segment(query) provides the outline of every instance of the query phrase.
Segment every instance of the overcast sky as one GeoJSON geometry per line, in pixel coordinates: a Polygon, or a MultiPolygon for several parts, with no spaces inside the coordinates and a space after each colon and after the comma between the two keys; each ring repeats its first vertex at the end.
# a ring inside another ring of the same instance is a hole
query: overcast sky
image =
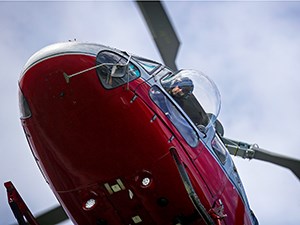
{"type": "MultiPolygon", "coordinates": [[[[164,4],[182,43],[177,60],[178,68],[188,68],[200,70],[212,78],[220,89],[222,100],[220,118],[225,128],[225,136],[236,139],[259,144],[259,146],[278,153],[300,158],[300,106],[299,102],[300,90],[300,2],[165,2],[164,4]]],[[[15,221],[7,203],[5,188],[2,183],[11,179],[34,214],[57,205],[56,199],[46,184],[35,163],[25,139],[19,119],[18,100],[17,96],[19,75],[25,63],[33,53],[50,44],[76,38],[79,41],[101,43],[159,61],[161,60],[135,2],[0,2],[0,100],[1,104],[0,117],[0,223],[6,225],[15,221]]],[[[300,182],[289,170],[264,162],[234,159],[247,192],[250,204],[261,225],[298,225],[300,221],[300,182]]]]}

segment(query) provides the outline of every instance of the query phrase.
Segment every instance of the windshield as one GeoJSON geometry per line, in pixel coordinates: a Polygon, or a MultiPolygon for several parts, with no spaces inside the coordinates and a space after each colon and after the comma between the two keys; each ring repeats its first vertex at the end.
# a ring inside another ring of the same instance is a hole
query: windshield
{"type": "Polygon", "coordinates": [[[208,128],[214,124],[220,112],[221,100],[220,94],[216,86],[213,81],[204,74],[198,71],[192,70],[181,70],[176,73],[166,76],[161,79],[161,83],[165,90],[169,93],[191,120],[198,128],[208,128]]]}
{"type": "Polygon", "coordinates": [[[135,56],[131,57],[137,62],[150,74],[151,74],[159,68],[161,64],[157,63],[157,62],[147,59],[135,56]]]}

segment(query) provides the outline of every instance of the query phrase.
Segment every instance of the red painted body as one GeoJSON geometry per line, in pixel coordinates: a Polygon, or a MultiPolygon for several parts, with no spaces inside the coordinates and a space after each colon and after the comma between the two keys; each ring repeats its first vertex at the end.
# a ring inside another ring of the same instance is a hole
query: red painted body
{"type": "Polygon", "coordinates": [[[216,224],[252,224],[251,216],[242,198],[216,159],[201,142],[194,148],[189,146],[168,118],[156,105],[149,96],[150,85],[141,78],[111,90],[105,89],[101,84],[95,70],[91,70],[73,78],[67,83],[62,73],[72,74],[95,66],[96,55],[84,53],[62,53],[39,60],[26,68],[19,82],[20,89],[28,103],[31,113],[30,117],[21,119],[23,127],[35,158],[48,183],[72,221],[76,224],[106,224],[176,224],[181,218],[182,224],[205,224],[198,214],[188,195],[169,149],[175,149],[189,176],[196,192],[204,206],[216,224]],[[216,211],[221,201],[224,206],[224,217],[220,218],[216,211]],[[86,209],[84,205],[88,199],[95,199],[96,203],[91,209],[86,209]],[[142,186],[142,180],[145,176],[150,179],[150,184],[142,186]]]}

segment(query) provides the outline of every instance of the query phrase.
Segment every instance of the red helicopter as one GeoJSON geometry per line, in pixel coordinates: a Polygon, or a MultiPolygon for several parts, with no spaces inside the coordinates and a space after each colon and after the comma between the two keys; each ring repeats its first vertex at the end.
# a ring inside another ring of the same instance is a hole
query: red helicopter
{"type": "Polygon", "coordinates": [[[162,64],[101,45],[72,42],[50,45],[30,57],[20,80],[20,105],[22,113],[22,125],[35,159],[51,188],[64,207],[68,215],[75,224],[187,224],[240,224],[255,224],[247,199],[235,168],[224,144],[215,132],[214,126],[219,109],[219,94],[214,84],[204,75],[191,70],[173,71],[162,64]]]}
{"type": "MultiPolygon", "coordinates": [[[[33,155],[43,175],[68,216],[74,224],[96,224],[100,225],[113,224],[210,224],[259,224],[249,205],[242,183],[229,153],[247,158],[255,158],[271,161],[290,168],[299,177],[299,160],[278,156],[262,150],[257,146],[228,139],[223,136],[224,132],[221,124],[217,119],[220,108],[220,95],[216,86],[205,74],[192,70],[177,70],[175,63],[176,47],[170,47],[165,43],[174,43],[179,46],[178,41],[161,42],[163,37],[156,40],[166,65],[116,49],[102,45],[76,42],[68,42],[51,45],[35,53],[27,62],[19,82],[20,90],[19,95],[22,125],[33,155]],[[175,49],[173,55],[166,49],[175,49]]],[[[14,214],[19,224],[43,224],[39,220],[34,218],[11,182],[7,182],[8,199],[14,214]]],[[[147,22],[152,23],[151,14],[167,23],[157,29],[152,27],[152,33],[160,29],[176,37],[159,2],[138,2],[147,22]],[[149,9],[149,5],[155,6],[155,14],[149,9]]]]}

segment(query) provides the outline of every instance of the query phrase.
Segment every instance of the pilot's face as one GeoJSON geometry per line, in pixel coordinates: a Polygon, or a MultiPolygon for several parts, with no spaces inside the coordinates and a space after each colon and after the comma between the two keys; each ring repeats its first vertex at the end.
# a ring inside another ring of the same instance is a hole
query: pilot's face
{"type": "Polygon", "coordinates": [[[177,86],[176,87],[171,90],[173,91],[171,91],[173,96],[179,96],[180,97],[184,95],[183,91],[182,90],[182,89],[177,86]]]}

